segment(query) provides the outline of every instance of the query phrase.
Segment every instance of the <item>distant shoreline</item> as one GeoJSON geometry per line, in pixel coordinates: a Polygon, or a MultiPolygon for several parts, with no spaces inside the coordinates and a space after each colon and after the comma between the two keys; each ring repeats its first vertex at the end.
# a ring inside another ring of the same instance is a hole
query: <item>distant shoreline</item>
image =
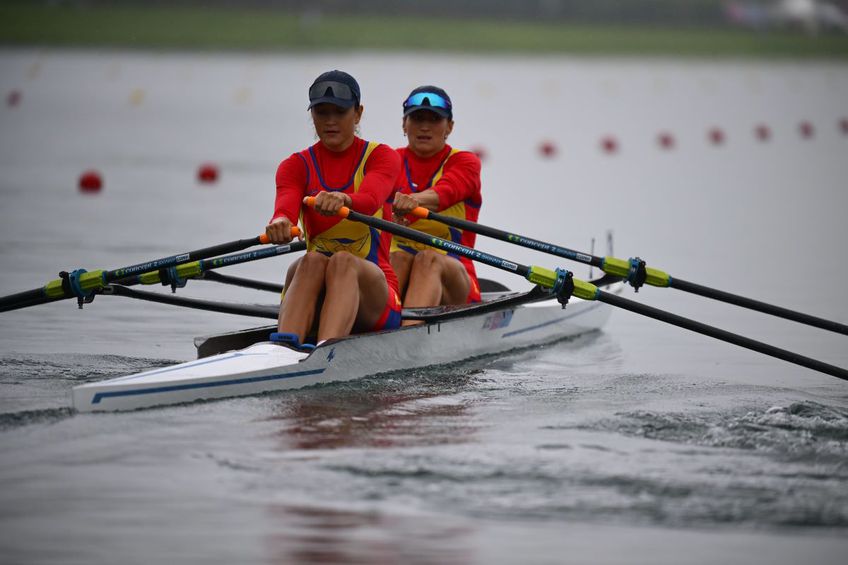
{"type": "Polygon", "coordinates": [[[324,52],[340,49],[511,54],[560,54],[598,56],[657,56],[670,57],[786,59],[848,59],[848,35],[825,34],[809,36],[789,31],[756,32],[719,28],[671,28],[632,26],[552,24],[483,20],[457,20],[355,16],[299,15],[275,10],[172,7],[159,5],[154,7],[120,6],[90,8],[13,2],[0,5],[0,47],[78,47],[211,51],[324,52]]]}

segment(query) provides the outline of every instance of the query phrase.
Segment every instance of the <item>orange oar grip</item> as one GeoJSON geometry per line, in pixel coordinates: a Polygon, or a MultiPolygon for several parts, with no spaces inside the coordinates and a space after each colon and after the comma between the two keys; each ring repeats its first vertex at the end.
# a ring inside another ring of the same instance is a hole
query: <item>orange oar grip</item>
{"type": "Polygon", "coordinates": [[[421,219],[425,219],[429,217],[430,211],[423,207],[415,207],[409,214],[421,219]]]}
{"type": "MultiPolygon", "coordinates": [[[[301,233],[301,229],[297,226],[292,226],[290,232],[293,238],[299,236],[301,233]]],[[[261,244],[266,244],[270,243],[270,239],[267,234],[262,234],[258,237],[261,244]]]]}
{"type": "MultiPolygon", "coordinates": [[[[337,213],[337,215],[343,218],[347,218],[350,211],[348,207],[342,206],[337,213]]],[[[314,207],[315,203],[315,197],[308,196],[303,199],[303,203],[310,207],[314,207]]]]}

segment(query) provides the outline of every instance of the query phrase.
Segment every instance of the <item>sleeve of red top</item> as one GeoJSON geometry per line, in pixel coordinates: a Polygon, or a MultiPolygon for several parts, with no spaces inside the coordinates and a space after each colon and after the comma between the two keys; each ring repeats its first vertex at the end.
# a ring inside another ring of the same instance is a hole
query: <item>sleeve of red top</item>
{"type": "Polygon", "coordinates": [[[372,215],[378,211],[391,196],[401,168],[400,158],[394,149],[384,144],[381,144],[373,150],[366,163],[364,178],[357,193],[351,195],[351,208],[356,211],[368,215],[372,215]]]}
{"type": "Polygon", "coordinates": [[[445,165],[444,171],[438,182],[432,187],[439,197],[439,211],[444,210],[459,202],[469,199],[476,202],[480,202],[481,182],[480,178],[481,164],[479,159],[473,152],[463,151],[452,155],[445,165]]]}
{"type": "Polygon", "coordinates": [[[301,157],[297,154],[293,154],[279,164],[276,174],[276,193],[274,214],[272,220],[281,217],[286,217],[294,224],[298,223],[303,197],[305,196],[307,180],[307,172],[306,165],[301,157]]]}

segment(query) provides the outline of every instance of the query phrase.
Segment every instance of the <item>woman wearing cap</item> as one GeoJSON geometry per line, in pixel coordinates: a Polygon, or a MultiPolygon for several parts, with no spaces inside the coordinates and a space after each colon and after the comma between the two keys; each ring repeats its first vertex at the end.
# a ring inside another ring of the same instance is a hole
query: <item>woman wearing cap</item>
{"type": "MultiPolygon", "coordinates": [[[[446,215],[477,222],[481,202],[480,159],[473,153],[452,148],[446,141],[454,126],[451,100],[443,89],[433,86],[422,86],[413,90],[404,102],[403,129],[408,141],[408,147],[397,149],[403,164],[397,183],[393,206],[395,219],[423,232],[470,247],[474,247],[475,235],[431,220],[414,220],[404,216],[418,206],[446,215]]],[[[391,263],[398,277],[404,307],[420,307],[480,301],[480,293],[475,270],[472,261],[399,237],[393,237],[391,247],[391,263]]]]}
{"type": "Polygon", "coordinates": [[[307,243],[307,253],[290,267],[286,277],[285,293],[280,309],[278,332],[272,335],[272,340],[301,346],[317,318],[319,341],[358,332],[392,328],[400,325],[400,303],[397,290],[397,281],[389,262],[389,236],[364,224],[339,218],[336,214],[343,205],[364,214],[390,218],[390,198],[400,167],[398,155],[390,147],[358,138],[355,131],[363,113],[359,85],[351,75],[336,70],[320,74],[309,89],[309,108],[319,142],[285,159],[277,169],[275,213],[265,232],[273,243],[283,244],[291,241],[291,229],[301,216],[307,243]],[[314,208],[303,205],[307,196],[315,196],[314,208]]]}

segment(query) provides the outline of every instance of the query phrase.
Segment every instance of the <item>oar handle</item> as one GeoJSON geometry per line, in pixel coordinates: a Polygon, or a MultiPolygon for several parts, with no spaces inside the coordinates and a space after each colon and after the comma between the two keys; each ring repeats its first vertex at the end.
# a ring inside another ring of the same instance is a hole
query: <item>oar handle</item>
{"type": "MultiPolygon", "coordinates": [[[[342,206],[336,214],[338,216],[343,218],[347,218],[350,214],[351,210],[346,206],[342,206]]],[[[303,199],[303,203],[311,208],[315,208],[316,197],[312,196],[308,196],[303,199]]]]}

